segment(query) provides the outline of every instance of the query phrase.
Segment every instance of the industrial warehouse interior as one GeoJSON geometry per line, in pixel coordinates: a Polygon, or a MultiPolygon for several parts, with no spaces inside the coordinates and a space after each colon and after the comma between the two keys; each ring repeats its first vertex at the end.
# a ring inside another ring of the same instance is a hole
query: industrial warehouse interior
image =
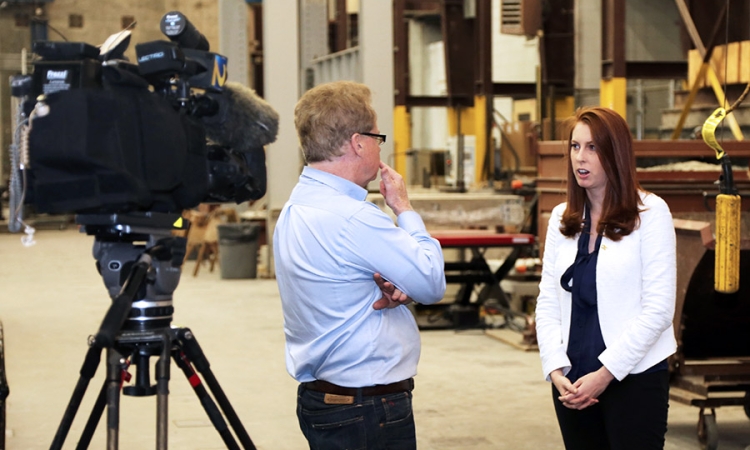
{"type": "MultiPolygon", "coordinates": [[[[285,318],[274,256],[274,230],[305,165],[295,126],[295,104],[311,88],[343,79],[369,86],[378,129],[356,134],[377,138],[381,160],[402,176],[412,207],[443,251],[446,290],[437,304],[408,304],[422,343],[413,392],[413,413],[419,449],[563,449],[565,445],[540,357],[536,312],[549,222],[568,191],[571,118],[581,107],[602,106],[619,114],[631,130],[637,182],[668,205],[675,231],[674,353],[668,357],[669,401],[664,449],[750,450],[750,171],[750,63],[750,0],[257,0],[157,0],[146,2],[99,0],[8,0],[0,2],[0,79],[0,135],[0,433],[0,450],[84,447],[190,449],[251,448],[277,450],[309,448],[297,417],[298,385],[285,366],[285,318]],[[94,97],[109,107],[92,107],[94,97]]],[[[377,179],[367,184],[367,200],[395,220],[377,179]]],[[[328,292],[314,293],[324,303],[328,292]]]]}
{"type": "MultiPolygon", "coordinates": [[[[73,229],[39,231],[34,247],[23,247],[17,235],[0,234],[0,255],[12,255],[12,262],[2,264],[4,346],[6,371],[10,394],[6,401],[6,449],[49,449],[77,381],[86,354],[88,336],[97,332],[109,301],[91,255],[92,238],[73,229]]],[[[550,396],[550,386],[543,378],[537,352],[521,350],[479,330],[446,330],[422,331],[422,354],[415,382],[414,410],[419,448],[431,450],[457,449],[559,449],[563,447],[550,396]]],[[[296,419],[296,383],[285,371],[281,307],[275,281],[268,279],[221,279],[219,272],[202,268],[197,277],[190,275],[195,263],[187,262],[175,298],[174,326],[191,328],[200,343],[214,373],[257,449],[294,450],[308,448],[296,419]]],[[[226,448],[181,371],[173,365],[170,384],[169,447],[202,450],[226,448]]],[[[120,419],[120,448],[145,449],[154,447],[157,408],[153,397],[122,396],[120,419]]],[[[671,402],[665,450],[701,449],[695,433],[699,409],[679,402],[671,402]]],[[[750,442],[750,428],[742,407],[723,407],[716,410],[721,449],[744,450],[750,442]]],[[[89,387],[64,448],[76,446],[106,372],[102,363],[89,387]]],[[[89,448],[105,448],[104,416],[89,448]]]]}

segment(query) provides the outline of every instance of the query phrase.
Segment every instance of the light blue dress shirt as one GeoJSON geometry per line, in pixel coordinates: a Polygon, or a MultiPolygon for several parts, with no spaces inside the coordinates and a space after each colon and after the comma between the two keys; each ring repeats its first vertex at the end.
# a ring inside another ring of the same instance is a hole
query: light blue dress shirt
{"type": "Polygon", "coordinates": [[[417,325],[411,311],[405,306],[381,310],[374,310],[372,304],[383,296],[372,277],[377,272],[419,303],[432,304],[442,299],[445,291],[444,259],[439,243],[428,234],[420,216],[414,211],[405,211],[397,217],[399,226],[395,226],[391,218],[372,203],[365,201],[367,190],[347,180],[310,167],[305,167],[276,224],[273,241],[276,273],[282,304],[286,342],[286,367],[291,376],[301,382],[323,380],[346,387],[360,387],[397,382],[415,376],[420,352],[420,339],[417,325]]]}

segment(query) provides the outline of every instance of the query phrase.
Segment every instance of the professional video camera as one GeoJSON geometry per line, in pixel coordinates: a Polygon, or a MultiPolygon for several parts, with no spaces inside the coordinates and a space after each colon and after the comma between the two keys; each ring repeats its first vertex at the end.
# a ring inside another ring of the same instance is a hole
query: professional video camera
{"type": "MultiPolygon", "coordinates": [[[[172,229],[184,226],[179,213],[203,202],[240,202],[261,198],[266,191],[265,146],[276,139],[279,115],[250,89],[227,81],[227,57],[210,52],[207,41],[180,12],[169,12],[161,20],[161,29],[171,41],[154,41],[136,45],[137,65],[123,56],[131,37],[127,30],[112,36],[98,48],[85,43],[39,42],[33,46],[37,57],[32,76],[15,76],[11,82],[13,96],[18,99],[17,125],[11,150],[11,231],[18,231],[23,223],[20,212],[24,203],[32,204],[39,213],[76,213],[76,221],[87,234],[95,236],[93,255],[112,302],[97,333],[92,336],[77,384],[50,448],[61,450],[86,389],[100,361],[103,348],[107,350],[107,376],[77,447],[86,449],[106,405],[108,448],[117,448],[119,421],[119,394],[157,397],[157,448],[167,448],[169,357],[181,368],[228,448],[239,448],[219,412],[219,407],[245,449],[255,449],[254,445],[210,369],[209,364],[190,329],[172,327],[172,295],[177,286],[186,248],[186,238],[173,236],[172,229]],[[136,365],[135,385],[123,387],[125,360],[136,365]],[[149,358],[157,356],[155,385],[150,385],[149,358]],[[200,382],[195,370],[201,373],[216,402],[200,382]]],[[[27,237],[33,236],[33,228],[26,226],[27,237]]]]}
{"type": "Polygon", "coordinates": [[[265,145],[275,141],[278,129],[278,114],[251,90],[237,83],[227,82],[227,57],[208,51],[208,42],[180,12],[169,12],[161,20],[161,30],[171,41],[152,41],[136,45],[137,64],[128,61],[124,54],[131,38],[127,30],[110,37],[100,48],[84,43],[42,41],[33,45],[37,57],[32,76],[15,76],[11,82],[13,96],[22,99],[23,120],[28,120],[28,136],[20,138],[21,156],[13,169],[28,177],[25,203],[32,204],[37,212],[90,214],[143,212],[176,213],[204,202],[242,202],[261,198],[266,191],[265,145]]]}

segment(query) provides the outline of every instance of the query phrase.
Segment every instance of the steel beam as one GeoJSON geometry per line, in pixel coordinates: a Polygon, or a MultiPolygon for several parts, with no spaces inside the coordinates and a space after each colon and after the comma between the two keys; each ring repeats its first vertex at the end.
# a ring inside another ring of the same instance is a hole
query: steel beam
{"type": "Polygon", "coordinates": [[[680,79],[685,77],[688,72],[688,63],[685,61],[626,61],[626,78],[645,79],[680,79]]]}
{"type": "Polygon", "coordinates": [[[463,0],[444,0],[442,4],[442,33],[444,41],[446,73],[446,80],[448,96],[453,106],[473,106],[473,99],[475,92],[475,63],[476,57],[475,48],[474,27],[464,17],[464,9],[463,0]],[[470,103],[464,103],[467,98],[470,103]]]}

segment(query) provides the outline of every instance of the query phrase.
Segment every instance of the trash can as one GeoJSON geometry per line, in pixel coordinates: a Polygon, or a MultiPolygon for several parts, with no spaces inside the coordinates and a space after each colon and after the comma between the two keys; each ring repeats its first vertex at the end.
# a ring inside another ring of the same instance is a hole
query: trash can
{"type": "Polygon", "coordinates": [[[222,279],[257,278],[257,271],[259,225],[250,223],[230,223],[217,225],[218,236],[220,273],[222,279]]]}

